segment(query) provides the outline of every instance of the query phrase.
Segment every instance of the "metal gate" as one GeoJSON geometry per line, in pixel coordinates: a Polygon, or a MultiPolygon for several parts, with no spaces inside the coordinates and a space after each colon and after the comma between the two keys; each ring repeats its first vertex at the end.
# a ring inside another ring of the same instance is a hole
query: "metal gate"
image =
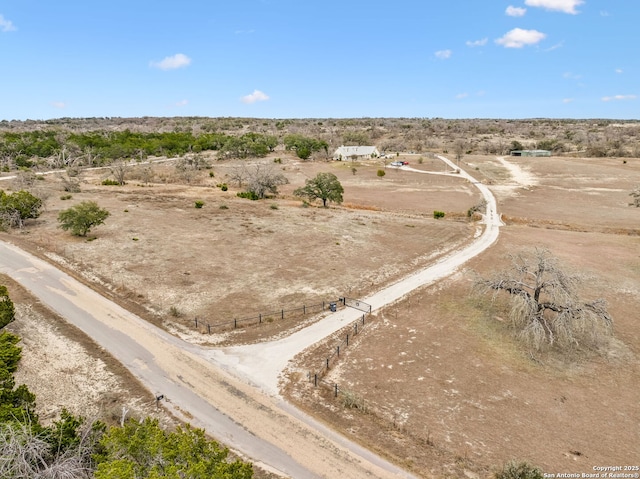
{"type": "Polygon", "coordinates": [[[343,300],[344,305],[367,313],[371,313],[372,307],[371,305],[360,300],[345,297],[341,299],[343,300]]]}

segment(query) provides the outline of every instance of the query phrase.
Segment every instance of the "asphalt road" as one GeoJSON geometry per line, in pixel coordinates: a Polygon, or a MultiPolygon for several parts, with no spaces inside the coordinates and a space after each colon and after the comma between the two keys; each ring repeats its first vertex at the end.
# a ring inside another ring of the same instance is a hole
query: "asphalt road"
{"type": "MultiPolygon", "coordinates": [[[[208,350],[187,343],[165,332],[118,306],[49,264],[30,255],[10,244],[0,242],[0,270],[22,284],[45,304],[80,329],[121,362],[151,391],[165,396],[169,401],[164,405],[180,418],[206,430],[217,439],[269,470],[294,478],[340,477],[345,478],[409,478],[413,476],[320,424],[283,401],[278,392],[278,377],[295,355],[358,318],[363,313],[349,309],[344,309],[307,328],[281,340],[249,346],[208,350]]],[[[363,300],[375,310],[399,299],[416,288],[430,284],[449,275],[471,258],[479,254],[496,241],[501,223],[497,211],[495,199],[489,190],[465,172],[454,173],[477,185],[487,202],[483,231],[470,245],[441,259],[431,266],[415,273],[363,300]]],[[[438,157],[454,170],[457,166],[444,157],[438,157]]],[[[403,170],[425,173],[405,166],[403,170]]]]}

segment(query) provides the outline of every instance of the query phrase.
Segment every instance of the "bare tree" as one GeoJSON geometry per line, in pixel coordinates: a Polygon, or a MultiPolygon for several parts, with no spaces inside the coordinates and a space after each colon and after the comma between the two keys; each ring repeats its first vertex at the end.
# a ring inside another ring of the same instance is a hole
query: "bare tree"
{"type": "Polygon", "coordinates": [[[64,191],[72,193],[78,193],[81,191],[80,180],[81,170],[77,170],[70,168],[65,173],[61,173],[57,175],[60,180],[64,191]]]}
{"type": "Polygon", "coordinates": [[[109,167],[110,172],[114,177],[115,181],[117,181],[119,185],[124,185],[127,173],[129,169],[129,164],[123,160],[119,160],[112,163],[109,167]]]}
{"type": "Polygon", "coordinates": [[[249,172],[246,165],[242,164],[235,167],[228,175],[229,179],[236,182],[238,185],[238,187],[242,187],[243,183],[246,181],[249,176],[249,172]]]}
{"type": "Polygon", "coordinates": [[[476,288],[485,293],[493,291],[493,301],[502,293],[510,294],[510,318],[520,338],[535,350],[556,344],[562,348],[579,346],[593,348],[597,347],[605,336],[610,335],[612,331],[612,319],[607,310],[606,300],[600,299],[586,303],[579,298],[578,289],[581,279],[578,275],[570,275],[559,264],[558,260],[546,249],[537,249],[530,255],[520,254],[511,256],[512,264],[510,269],[498,272],[492,279],[479,279],[476,283],[476,288]]]}
{"type": "Polygon", "coordinates": [[[467,141],[461,138],[459,138],[455,140],[453,144],[453,148],[458,166],[459,166],[460,161],[463,157],[468,147],[467,145],[467,141]]]}
{"type": "Polygon", "coordinates": [[[35,434],[30,426],[17,423],[9,423],[0,428],[0,478],[32,478],[49,479],[84,478],[89,479],[93,477],[94,466],[92,456],[98,436],[96,430],[92,430],[92,424],[85,424],[79,432],[79,442],[76,446],[53,452],[51,444],[45,440],[44,436],[35,434]]]}
{"type": "Polygon", "coordinates": [[[288,183],[288,179],[283,174],[276,172],[272,164],[258,163],[252,169],[248,169],[247,186],[247,190],[253,192],[260,198],[264,198],[267,193],[277,194],[277,187],[288,183]]]}

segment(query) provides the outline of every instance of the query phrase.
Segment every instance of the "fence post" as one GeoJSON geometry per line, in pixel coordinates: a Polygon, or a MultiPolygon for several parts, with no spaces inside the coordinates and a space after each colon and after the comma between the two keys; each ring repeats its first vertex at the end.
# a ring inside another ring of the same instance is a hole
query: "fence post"
{"type": "Polygon", "coordinates": [[[207,323],[208,334],[211,334],[211,325],[207,323]]]}
{"type": "Polygon", "coordinates": [[[365,322],[365,316],[363,313],[362,318],[362,323],[364,326],[365,322]]]}
{"type": "Polygon", "coordinates": [[[314,386],[317,387],[318,383],[318,376],[316,372],[314,375],[314,386]]]}
{"type": "Polygon", "coordinates": [[[306,307],[307,306],[303,305],[303,315],[306,314],[306,307]]]}
{"type": "Polygon", "coordinates": [[[259,317],[259,324],[261,324],[261,320],[262,316],[260,312],[259,317]]]}
{"type": "Polygon", "coordinates": [[[350,345],[349,344],[349,334],[347,334],[346,337],[346,346],[350,345]]]}
{"type": "Polygon", "coordinates": [[[326,361],[326,369],[329,369],[329,358],[327,358],[326,361]]]}
{"type": "Polygon", "coordinates": [[[196,316],[194,320],[195,322],[195,327],[197,330],[198,326],[198,319],[196,316]]]}
{"type": "Polygon", "coordinates": [[[339,358],[340,351],[340,347],[338,344],[337,349],[337,355],[339,358]]]}
{"type": "Polygon", "coordinates": [[[358,333],[358,323],[356,322],[354,326],[355,326],[355,333],[353,334],[357,335],[358,333]]]}
{"type": "Polygon", "coordinates": [[[238,328],[237,327],[237,319],[234,318],[234,329],[238,328]]]}
{"type": "Polygon", "coordinates": [[[324,312],[325,307],[325,303],[323,300],[322,305],[322,309],[324,312]]]}
{"type": "Polygon", "coordinates": [[[334,385],[334,397],[338,398],[338,386],[336,382],[334,385]]]}
{"type": "Polygon", "coordinates": [[[281,313],[281,319],[284,319],[284,311],[282,308],[281,313]]]}

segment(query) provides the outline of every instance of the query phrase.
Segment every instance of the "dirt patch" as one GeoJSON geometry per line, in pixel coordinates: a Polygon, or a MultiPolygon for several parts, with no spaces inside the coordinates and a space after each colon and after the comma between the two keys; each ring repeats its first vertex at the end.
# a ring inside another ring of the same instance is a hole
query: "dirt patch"
{"type": "MultiPolygon", "coordinates": [[[[130,183],[121,187],[99,185],[100,175],[85,178],[81,191],[70,200],[60,200],[59,183],[52,177],[38,187],[50,189],[47,210],[25,234],[15,234],[9,239],[82,277],[86,281],[109,292],[111,296],[139,306],[137,312],[187,339],[206,344],[250,342],[270,337],[297,326],[297,321],[264,323],[262,328],[233,330],[233,320],[283,309],[287,310],[336,300],[341,296],[361,297],[471,240],[477,228],[465,220],[434,220],[433,209],[451,212],[453,217],[464,217],[464,212],[480,199],[474,188],[463,179],[393,172],[383,179],[376,177],[376,164],[359,164],[356,176],[344,163],[301,163],[291,160],[278,167],[290,179],[278,198],[256,202],[238,198],[233,184],[226,192],[215,186],[238,165],[230,163],[215,164],[213,180],[203,171],[193,185],[130,183]],[[60,210],[90,198],[112,213],[105,224],[95,230],[96,241],[75,238],[57,228],[56,217],[60,210]],[[302,207],[301,201],[292,196],[293,190],[319,171],[335,171],[344,186],[346,207],[302,207]],[[206,203],[201,210],[194,207],[195,199],[206,203]],[[205,324],[222,325],[209,332],[205,324]],[[195,318],[199,318],[199,333],[195,329],[195,318]]],[[[172,166],[157,166],[156,178],[168,178],[172,173],[172,166]]]]}
{"type": "MultiPolygon", "coordinates": [[[[499,189],[499,210],[524,219],[503,228],[497,245],[469,263],[465,271],[434,287],[418,291],[397,304],[374,315],[353,346],[341,352],[341,359],[324,380],[330,386],[336,383],[346,392],[335,398],[332,387],[312,387],[306,379],[306,372],[320,369],[322,359],[333,351],[331,340],[299,358],[288,392],[292,400],[359,441],[426,477],[490,476],[492,469],[511,459],[529,460],[549,472],[588,473],[599,463],[625,464],[637,457],[638,431],[627,426],[640,420],[640,394],[634,386],[640,379],[639,345],[640,331],[636,319],[640,301],[640,240],[628,228],[637,222],[637,209],[628,207],[625,188],[638,182],[638,171],[620,170],[616,164],[562,160],[539,163],[529,158],[523,167],[536,172],[537,185],[522,186],[509,175],[499,189]],[[561,356],[550,354],[533,358],[514,340],[504,312],[487,309],[469,294],[475,273],[485,274],[507,264],[507,253],[537,247],[548,247],[569,269],[584,274],[583,294],[587,298],[605,297],[615,322],[615,338],[602,354],[588,355],[578,352],[561,356]],[[612,431],[613,441],[601,441],[594,432],[600,430],[612,431]],[[540,227],[549,218],[563,218],[566,228],[551,221],[540,227]],[[568,176],[575,170],[576,181],[560,180],[555,175],[568,176]],[[569,202],[565,195],[568,190],[574,198],[569,202]]],[[[485,159],[490,168],[499,168],[495,160],[485,159]]]]}
{"type": "MultiPolygon", "coordinates": [[[[466,157],[463,167],[496,190],[500,212],[509,218],[497,244],[453,278],[414,294],[375,315],[326,379],[354,396],[349,408],[332,397],[332,389],[312,388],[306,378],[332,347],[331,340],[304,355],[291,373],[287,392],[296,403],[355,440],[426,477],[488,476],[494,467],[509,459],[531,460],[549,472],[590,472],[592,465],[629,462],[636,456],[639,434],[631,425],[640,422],[638,347],[640,330],[635,319],[640,305],[640,243],[636,234],[638,209],[629,207],[629,191],[640,182],[640,169],[610,159],[507,158],[536,180],[524,184],[495,157],[466,157]],[[552,356],[533,359],[514,343],[504,323],[468,299],[473,270],[483,274],[505,263],[506,252],[544,245],[569,266],[586,274],[585,296],[607,298],[615,323],[616,340],[605,355],[558,360],[552,356]],[[597,431],[611,430],[616,441],[604,442],[597,431]]],[[[189,340],[205,344],[252,342],[272,338],[300,326],[299,322],[276,322],[219,334],[194,333],[191,324],[195,316],[215,320],[293,305],[313,303],[341,295],[364,296],[467,242],[475,233],[475,226],[462,220],[467,210],[481,200],[471,185],[460,179],[388,170],[383,178],[377,176],[378,163],[359,163],[353,176],[350,163],[300,163],[286,158],[282,167],[292,183],[282,188],[283,196],[260,203],[243,200],[214,186],[234,165],[214,164],[215,180],[203,175],[195,185],[131,183],[122,188],[100,186],[90,177],[70,202],[52,193],[45,215],[23,234],[12,234],[7,238],[35,251],[123,301],[138,305],[144,315],[189,340]],[[105,225],[96,230],[96,241],[78,240],[56,229],[55,217],[59,211],[82,199],[93,199],[113,213],[105,225]],[[335,171],[345,187],[345,207],[303,208],[290,193],[318,171],[335,171]],[[448,212],[444,222],[432,219],[433,209],[448,212]],[[197,198],[206,202],[202,211],[192,207],[197,198]],[[172,306],[181,317],[170,316],[172,306]]]]}

